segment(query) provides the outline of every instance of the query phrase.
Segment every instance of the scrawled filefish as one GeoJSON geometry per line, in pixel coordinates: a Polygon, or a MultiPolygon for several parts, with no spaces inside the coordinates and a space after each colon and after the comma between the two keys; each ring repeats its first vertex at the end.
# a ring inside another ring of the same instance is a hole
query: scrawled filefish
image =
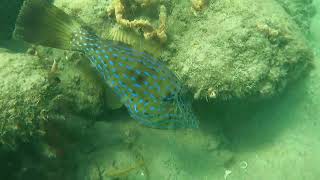
{"type": "Polygon", "coordinates": [[[142,124],[150,127],[166,129],[171,128],[193,128],[198,127],[198,123],[197,119],[192,111],[191,102],[186,96],[185,89],[175,74],[166,67],[163,63],[147,53],[136,50],[128,45],[114,41],[102,39],[76,21],[61,10],[54,6],[43,0],[26,0],[21,9],[17,21],[14,33],[14,37],[24,40],[28,42],[55,48],[77,51],[83,52],[88,58],[102,78],[113,90],[120,98],[122,103],[126,106],[131,116],[142,124]]]}

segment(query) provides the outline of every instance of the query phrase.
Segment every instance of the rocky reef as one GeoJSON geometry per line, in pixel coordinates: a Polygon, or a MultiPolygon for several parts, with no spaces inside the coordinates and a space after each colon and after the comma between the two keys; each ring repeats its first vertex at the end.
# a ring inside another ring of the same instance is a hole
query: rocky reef
{"type": "Polygon", "coordinates": [[[46,84],[45,76],[45,72],[40,70],[39,65],[37,60],[31,56],[22,54],[17,55],[2,51],[1,54],[0,73],[2,78],[0,84],[1,89],[0,106],[1,111],[0,116],[1,133],[0,138],[0,143],[11,148],[15,147],[17,142],[26,141],[32,137],[37,136],[40,134],[44,134],[44,124],[46,120],[46,109],[43,103],[46,99],[48,87],[46,84]],[[39,71],[32,71],[35,69],[39,69],[39,71]]]}
{"type": "MultiPolygon", "coordinates": [[[[110,27],[119,25],[136,30],[142,29],[141,37],[146,37],[145,26],[139,24],[140,20],[149,25],[153,24],[158,21],[161,7],[166,7],[167,11],[166,23],[166,41],[164,50],[160,59],[167,62],[172,69],[176,72],[190,89],[196,99],[214,99],[221,100],[259,98],[270,97],[281,92],[290,83],[297,79],[312,66],[313,54],[306,41],[305,30],[309,28],[308,22],[312,15],[311,11],[307,17],[302,9],[312,9],[311,3],[304,4],[298,3],[290,3],[291,6],[286,6],[284,1],[269,0],[264,2],[256,1],[186,1],[182,0],[171,3],[164,1],[153,1],[143,7],[143,2],[112,1],[103,11],[104,4],[100,6],[99,18],[89,20],[88,16],[79,10],[76,16],[83,17],[89,25],[94,24],[98,32],[102,35],[109,32],[110,27]],[[136,15],[117,11],[115,7],[119,4],[128,11],[131,7],[133,12],[138,8],[140,13],[136,15]],[[115,17],[102,14],[110,12],[110,5],[115,13],[115,17]],[[158,10],[150,13],[150,8],[158,10]],[[109,29],[104,27],[107,22],[109,29]],[[105,22],[99,25],[95,22],[105,22]],[[284,10],[283,6],[289,7],[284,10]],[[290,8],[292,6],[297,8],[290,8]]],[[[57,0],[57,5],[67,1],[57,0]]],[[[61,6],[72,10],[72,4],[71,7],[61,6]]],[[[88,11],[85,7],[83,12],[88,11]]],[[[134,32],[139,34],[139,30],[134,32]]],[[[98,0],[95,5],[99,4],[98,0]]]]}
{"type": "MultiPolygon", "coordinates": [[[[182,13],[180,9],[187,9],[188,3],[185,8],[174,8],[169,23],[169,33],[174,34],[171,41],[168,45],[169,56],[167,58],[170,64],[186,83],[193,90],[195,98],[206,99],[239,99],[269,97],[279,93],[286,87],[288,83],[295,80],[311,66],[313,59],[313,52],[308,46],[306,39],[295,21],[283,9],[276,1],[223,1],[211,1],[208,9],[203,12],[203,14],[197,17],[190,18],[187,12],[182,13]]],[[[183,6],[182,2],[176,6],[183,6]]]]}
{"type": "Polygon", "coordinates": [[[51,123],[53,118],[57,120],[65,119],[70,114],[76,114],[84,116],[96,117],[103,113],[104,95],[105,91],[101,84],[91,80],[84,72],[88,73],[88,71],[81,71],[81,65],[79,65],[80,56],[46,48],[31,46],[27,46],[19,53],[1,48],[1,55],[0,72],[2,79],[0,83],[1,93],[0,110],[1,108],[0,119],[1,131],[0,140],[1,144],[9,148],[15,149],[17,143],[29,141],[30,139],[44,135],[48,129],[48,122],[51,123]]]}
{"type": "MultiPolygon", "coordinates": [[[[82,130],[93,122],[93,119],[98,119],[108,108],[104,102],[106,97],[104,96],[105,90],[102,84],[95,80],[91,79],[91,72],[81,67],[88,66],[80,63],[83,57],[76,53],[71,53],[38,46],[34,46],[18,42],[4,42],[0,44],[5,48],[0,48],[0,54],[1,58],[0,67],[1,82],[0,83],[0,128],[0,159],[8,162],[1,166],[7,173],[0,175],[0,179],[12,179],[31,178],[36,177],[42,179],[49,179],[55,177],[66,178],[65,173],[69,167],[64,166],[66,162],[62,160],[79,140],[82,130]],[[36,159],[41,159],[40,163],[32,163],[36,159]],[[52,167],[55,167],[54,173],[50,173],[52,167]]],[[[72,163],[71,160],[66,163],[72,163]]]]}
{"type": "MultiPolygon", "coordinates": [[[[217,127],[211,124],[209,132],[167,132],[171,135],[155,130],[141,127],[129,117],[118,101],[90,68],[87,59],[79,53],[56,50],[17,42],[24,45],[20,49],[15,45],[1,44],[0,55],[0,129],[0,154],[3,149],[15,149],[21,144],[36,143],[36,153],[43,154],[46,159],[63,159],[68,156],[78,165],[77,180],[87,176],[96,179],[103,177],[110,178],[125,178],[129,176],[145,179],[158,177],[165,172],[167,178],[176,178],[185,179],[193,175],[183,170],[190,165],[189,158],[196,152],[202,152],[192,161],[202,168],[203,160],[209,164],[215,162],[214,167],[225,169],[234,161],[232,153],[228,149],[228,141],[217,127]],[[79,158],[74,151],[80,153],[79,158]],[[122,115],[116,117],[117,112],[122,115]],[[160,146],[157,142],[164,142],[160,146]]],[[[240,1],[210,0],[179,0],[175,1],[159,0],[108,0],[55,0],[53,3],[71,15],[81,19],[101,36],[135,45],[144,42],[143,49],[148,51],[161,50],[159,60],[164,61],[181,79],[197,100],[214,101],[258,99],[269,97],[281,93],[289,84],[299,78],[313,66],[313,53],[306,40],[305,34],[309,27],[309,18],[313,14],[305,9],[312,9],[311,2],[298,7],[298,1],[288,3],[283,0],[244,0],[240,1]]],[[[2,39],[8,39],[12,25],[12,20],[4,31],[0,31],[2,39]]],[[[22,165],[18,175],[23,178],[26,172],[22,165]]],[[[26,166],[31,170],[36,167],[26,166]]],[[[60,167],[57,161],[55,167],[60,167]]]]}

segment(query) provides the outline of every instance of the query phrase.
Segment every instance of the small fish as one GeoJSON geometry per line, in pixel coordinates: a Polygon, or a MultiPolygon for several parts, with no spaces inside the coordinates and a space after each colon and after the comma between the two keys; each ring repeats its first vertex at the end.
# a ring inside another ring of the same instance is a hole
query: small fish
{"type": "Polygon", "coordinates": [[[93,66],[100,75],[106,84],[116,93],[128,110],[132,118],[144,125],[149,127],[162,129],[185,128],[194,128],[198,127],[198,121],[192,110],[191,101],[186,95],[187,93],[183,85],[172,71],[168,69],[166,65],[149,54],[135,49],[126,44],[110,40],[105,40],[99,37],[93,32],[89,30],[61,10],[54,6],[43,0],[26,0],[19,14],[14,33],[14,37],[33,43],[50,47],[68,50],[79,51],[85,54],[88,58],[93,66]]]}

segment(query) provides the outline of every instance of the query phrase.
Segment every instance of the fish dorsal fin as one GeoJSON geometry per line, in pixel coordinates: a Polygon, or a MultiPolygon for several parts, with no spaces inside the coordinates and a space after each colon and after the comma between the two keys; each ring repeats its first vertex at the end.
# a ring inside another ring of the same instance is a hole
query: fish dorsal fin
{"type": "Polygon", "coordinates": [[[162,51],[162,48],[160,44],[153,40],[147,40],[145,39],[135,31],[129,29],[116,26],[110,29],[108,34],[107,34],[106,38],[111,40],[120,42],[129,45],[133,47],[137,50],[146,52],[154,56],[155,57],[159,57],[162,51]]]}

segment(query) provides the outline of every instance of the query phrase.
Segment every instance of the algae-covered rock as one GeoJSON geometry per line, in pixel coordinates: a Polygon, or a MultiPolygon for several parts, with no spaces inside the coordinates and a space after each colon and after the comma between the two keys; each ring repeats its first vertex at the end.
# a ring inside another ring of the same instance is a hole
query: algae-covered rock
{"type": "Polygon", "coordinates": [[[171,34],[175,35],[169,47],[169,51],[170,64],[180,76],[193,91],[196,99],[213,98],[223,99],[257,97],[267,97],[276,94],[285,88],[288,83],[298,78],[310,65],[313,59],[313,54],[311,50],[308,46],[305,38],[296,23],[283,9],[277,2],[272,0],[264,1],[242,0],[244,1],[232,1],[216,0],[211,2],[207,10],[196,17],[189,16],[187,8],[188,4],[181,3],[177,3],[170,17],[171,34]]]}
{"type": "Polygon", "coordinates": [[[98,116],[103,112],[104,108],[103,88],[97,83],[87,78],[85,74],[76,66],[76,62],[71,59],[81,59],[81,57],[48,48],[32,47],[27,50],[28,53],[18,53],[10,51],[1,48],[0,55],[0,75],[1,79],[0,84],[0,144],[6,147],[13,148],[21,142],[27,142],[33,138],[39,137],[56,128],[52,126],[56,120],[68,120],[68,116],[80,115],[85,117],[88,116],[94,118],[98,116]],[[57,69],[53,70],[52,65],[54,61],[58,62],[57,69]]]}
{"type": "Polygon", "coordinates": [[[52,108],[60,112],[69,113],[74,113],[78,114],[91,116],[95,117],[102,113],[103,109],[104,99],[104,90],[99,80],[98,76],[92,77],[95,75],[90,76],[87,74],[91,74],[90,70],[92,69],[89,64],[84,63],[89,61],[84,57],[77,53],[68,51],[64,51],[38,46],[33,48],[42,60],[42,62],[46,68],[49,74],[48,78],[49,78],[50,83],[54,85],[54,90],[57,95],[52,99],[52,108]],[[52,71],[51,67],[55,60],[57,64],[57,70],[53,73],[49,73],[52,71]],[[87,66],[87,68],[83,68],[87,66]]]}
{"type": "MultiPolygon", "coordinates": [[[[277,0],[259,1],[248,0],[236,1],[225,1],[221,0],[211,1],[197,12],[193,11],[191,1],[180,0],[172,3],[161,2],[168,8],[167,27],[168,37],[167,50],[162,54],[163,58],[193,92],[195,98],[203,99],[214,98],[221,99],[260,97],[269,97],[282,91],[288,83],[297,79],[310,65],[313,59],[313,54],[306,41],[303,31],[307,30],[309,26],[303,24],[308,22],[307,18],[303,19],[297,18],[305,15],[304,11],[298,9],[298,2],[289,4],[296,9],[286,6],[284,1],[277,0]],[[298,11],[301,12],[297,17],[293,15],[298,11]],[[283,6],[289,7],[285,10],[283,6]]],[[[89,6],[79,6],[75,3],[68,3],[70,0],[57,0],[55,4],[81,18],[101,34],[110,29],[103,28],[117,23],[112,18],[107,19],[105,13],[110,0],[103,3],[99,1],[82,1],[89,6]],[[96,14],[92,13],[94,9],[98,10],[96,14]]]]}
{"type": "Polygon", "coordinates": [[[46,119],[47,108],[42,106],[46,100],[45,98],[47,93],[48,86],[46,82],[45,73],[41,68],[36,58],[25,54],[17,54],[6,52],[1,52],[0,71],[0,78],[1,76],[0,87],[0,144],[6,145],[6,146],[11,148],[15,147],[16,142],[26,141],[30,138],[43,134],[43,130],[46,119]]]}

